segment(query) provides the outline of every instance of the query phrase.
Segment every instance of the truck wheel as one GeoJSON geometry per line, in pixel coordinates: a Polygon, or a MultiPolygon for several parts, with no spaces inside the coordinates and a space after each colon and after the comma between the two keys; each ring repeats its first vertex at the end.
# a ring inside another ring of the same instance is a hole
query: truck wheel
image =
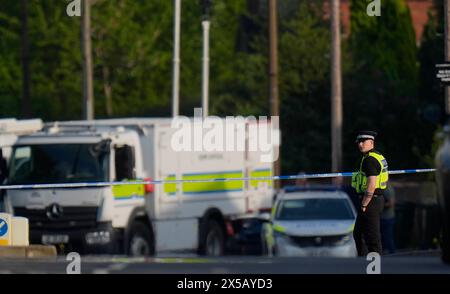
{"type": "Polygon", "coordinates": [[[224,239],[225,241],[224,233],[221,227],[216,220],[210,220],[207,225],[207,228],[205,236],[204,245],[205,250],[204,254],[208,256],[220,256],[224,255],[225,249],[225,244],[224,239]]]}
{"type": "Polygon", "coordinates": [[[149,229],[146,225],[141,222],[134,222],[131,227],[130,231],[130,235],[128,241],[128,254],[131,256],[149,256],[154,255],[154,242],[153,237],[149,229]]]}

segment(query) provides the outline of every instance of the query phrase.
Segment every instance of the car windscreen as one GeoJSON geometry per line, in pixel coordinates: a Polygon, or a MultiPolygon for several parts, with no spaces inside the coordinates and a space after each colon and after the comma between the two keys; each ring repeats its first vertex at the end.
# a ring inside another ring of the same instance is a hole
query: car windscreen
{"type": "Polygon", "coordinates": [[[302,199],[282,200],[277,208],[276,217],[277,220],[347,220],[354,219],[354,215],[350,205],[350,202],[345,199],[325,198],[310,198],[308,199],[302,199]]]}
{"type": "Polygon", "coordinates": [[[21,146],[15,146],[11,157],[8,182],[10,184],[57,183],[98,182],[107,181],[109,177],[109,149],[104,142],[93,144],[49,144],[21,146]]]}

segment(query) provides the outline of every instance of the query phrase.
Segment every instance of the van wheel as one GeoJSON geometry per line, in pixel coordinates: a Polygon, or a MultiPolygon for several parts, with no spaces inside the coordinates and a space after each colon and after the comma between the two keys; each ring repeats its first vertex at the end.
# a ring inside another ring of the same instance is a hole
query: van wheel
{"type": "Polygon", "coordinates": [[[153,237],[148,227],[144,223],[140,222],[136,222],[132,224],[128,241],[128,255],[136,257],[139,256],[150,256],[154,255],[154,242],[153,237]]]}
{"type": "Polygon", "coordinates": [[[209,220],[206,229],[204,240],[204,254],[207,256],[220,256],[224,255],[225,251],[225,238],[224,233],[221,227],[216,220],[209,220]]]}

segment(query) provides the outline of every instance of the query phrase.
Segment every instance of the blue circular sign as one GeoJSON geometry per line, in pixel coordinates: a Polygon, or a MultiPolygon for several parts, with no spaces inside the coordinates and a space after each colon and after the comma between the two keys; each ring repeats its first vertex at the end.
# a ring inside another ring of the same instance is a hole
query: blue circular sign
{"type": "Polygon", "coordinates": [[[0,218],[0,237],[3,237],[8,231],[8,226],[7,222],[3,219],[0,218]]]}

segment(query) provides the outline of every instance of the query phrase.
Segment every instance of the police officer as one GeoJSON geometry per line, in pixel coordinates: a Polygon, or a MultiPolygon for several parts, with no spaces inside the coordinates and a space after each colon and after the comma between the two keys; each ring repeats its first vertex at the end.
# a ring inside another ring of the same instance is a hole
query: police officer
{"type": "Polygon", "coordinates": [[[387,186],[388,176],[388,165],[386,159],[379,152],[374,149],[374,143],[377,133],[372,131],[360,131],[357,135],[356,142],[358,145],[359,151],[363,154],[358,171],[352,174],[352,184],[359,196],[360,204],[353,234],[359,256],[365,256],[370,252],[376,252],[382,255],[382,250],[380,228],[380,218],[384,205],[383,193],[387,186]]]}

